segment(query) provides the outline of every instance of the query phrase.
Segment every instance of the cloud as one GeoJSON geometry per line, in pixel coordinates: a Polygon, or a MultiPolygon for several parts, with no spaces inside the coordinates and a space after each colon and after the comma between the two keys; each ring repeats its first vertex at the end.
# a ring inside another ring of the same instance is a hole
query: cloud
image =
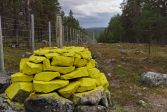
{"type": "Polygon", "coordinates": [[[62,7],[66,14],[68,14],[70,9],[73,10],[74,14],[74,15],[80,22],[83,27],[106,27],[111,17],[112,16],[118,13],[121,13],[120,6],[120,2],[121,4],[122,0],[59,0],[59,3],[60,1],[62,7]]]}

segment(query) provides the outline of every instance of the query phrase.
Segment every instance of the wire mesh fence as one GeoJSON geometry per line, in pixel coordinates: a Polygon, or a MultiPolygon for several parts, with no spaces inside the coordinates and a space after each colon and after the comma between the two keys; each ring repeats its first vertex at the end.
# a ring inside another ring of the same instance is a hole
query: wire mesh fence
{"type": "Polygon", "coordinates": [[[34,15],[31,15],[31,16],[30,20],[25,18],[14,19],[1,16],[1,25],[0,30],[2,33],[0,37],[2,40],[0,43],[1,46],[4,46],[0,48],[3,52],[0,52],[0,71],[4,71],[5,67],[8,70],[14,71],[11,69],[15,69],[15,66],[19,66],[17,64],[13,64],[13,65],[10,63],[14,63],[17,59],[19,63],[19,60],[23,57],[24,57],[25,52],[31,52],[42,47],[47,47],[51,46],[56,47],[81,45],[85,43],[91,42],[92,35],[89,35],[85,30],[77,28],[75,28],[63,25],[63,22],[61,16],[57,16],[57,21],[50,21],[46,22],[46,20],[37,20],[34,15]],[[10,54],[15,53],[16,53],[18,57],[14,57],[10,54]],[[13,62],[7,60],[10,58],[13,58],[13,62]]]}

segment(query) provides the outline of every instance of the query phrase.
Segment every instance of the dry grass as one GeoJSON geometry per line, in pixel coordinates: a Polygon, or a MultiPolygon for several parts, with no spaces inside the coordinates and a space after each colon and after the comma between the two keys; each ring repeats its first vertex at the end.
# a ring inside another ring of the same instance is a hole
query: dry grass
{"type": "Polygon", "coordinates": [[[94,56],[98,62],[99,68],[104,72],[110,75],[107,75],[110,82],[110,88],[112,95],[112,99],[114,103],[113,111],[116,112],[150,112],[166,112],[167,108],[166,109],[167,101],[167,89],[165,86],[155,87],[147,87],[147,86],[140,83],[140,77],[143,72],[150,71],[165,73],[167,73],[167,47],[155,46],[151,46],[151,55],[149,58],[148,46],[141,44],[100,44],[96,45],[91,45],[90,48],[93,53],[94,56]],[[143,100],[148,105],[144,106],[140,103],[140,102],[140,100],[143,100]],[[156,101],[156,106],[155,104],[156,101]]]}

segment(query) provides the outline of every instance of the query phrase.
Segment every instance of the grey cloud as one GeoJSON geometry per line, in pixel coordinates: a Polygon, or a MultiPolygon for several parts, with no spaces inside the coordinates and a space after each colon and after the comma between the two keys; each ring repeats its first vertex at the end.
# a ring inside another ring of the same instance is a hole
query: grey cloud
{"type": "Polygon", "coordinates": [[[118,13],[121,13],[121,10],[119,9],[121,1],[123,0],[59,0],[63,9],[64,10],[66,14],[68,14],[70,9],[72,9],[74,13],[74,15],[80,22],[83,27],[102,27],[107,26],[108,23],[111,17],[112,16],[118,13]]]}

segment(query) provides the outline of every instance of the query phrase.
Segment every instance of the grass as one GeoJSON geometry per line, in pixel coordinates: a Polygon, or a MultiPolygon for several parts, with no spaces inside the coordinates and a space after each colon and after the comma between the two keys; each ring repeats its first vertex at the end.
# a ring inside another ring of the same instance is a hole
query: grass
{"type": "MultiPolygon", "coordinates": [[[[148,46],[144,44],[130,44],[118,43],[116,44],[100,44],[92,45],[88,46],[92,52],[93,57],[95,58],[98,63],[98,66],[102,72],[104,72],[108,77],[109,82],[110,80],[110,86],[109,88],[111,92],[112,96],[113,105],[112,112],[158,112],[156,111],[166,112],[167,108],[166,109],[167,101],[167,87],[165,86],[154,87],[150,87],[141,83],[140,81],[140,77],[143,72],[150,71],[163,73],[167,73],[167,47],[157,46],[158,45],[151,46],[151,56],[149,56],[148,50],[148,46]],[[147,107],[141,106],[143,105],[138,102],[141,100],[147,103],[147,107]],[[161,105],[160,107],[158,106],[161,105]]],[[[20,60],[25,52],[25,50],[23,49],[19,49],[5,48],[5,66],[7,70],[13,73],[18,71],[19,63],[20,60]]],[[[36,45],[43,48],[43,45],[39,44],[36,45]]]]}

